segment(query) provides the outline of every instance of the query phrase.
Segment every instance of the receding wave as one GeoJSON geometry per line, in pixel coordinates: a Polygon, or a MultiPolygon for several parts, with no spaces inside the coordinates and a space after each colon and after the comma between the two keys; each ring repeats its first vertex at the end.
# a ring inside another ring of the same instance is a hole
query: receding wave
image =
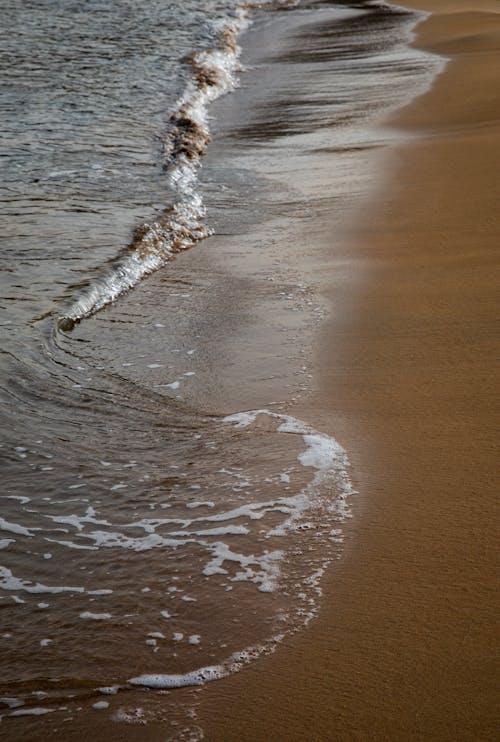
{"type": "MultiPolygon", "coordinates": [[[[130,473],[144,489],[144,496],[137,497],[137,487],[115,478],[114,465],[107,461],[96,461],[94,467],[110,473],[105,485],[112,498],[96,497],[95,471],[91,465],[87,475],[65,484],[70,496],[18,499],[16,520],[3,521],[0,529],[9,534],[1,548],[0,593],[11,594],[16,604],[46,612],[40,642],[43,653],[31,658],[32,676],[27,685],[5,672],[3,692],[27,710],[33,707],[32,683],[42,683],[47,662],[58,671],[52,689],[62,701],[70,694],[106,694],[137,686],[168,689],[201,684],[229,675],[261,655],[272,652],[285,636],[308,623],[318,610],[321,577],[342,543],[342,524],[349,515],[349,497],[354,493],[347,454],[334,438],[289,415],[264,409],[235,413],[222,419],[207,419],[196,436],[185,440],[187,458],[199,462],[196,469],[177,464],[155,484],[146,474],[147,467],[131,461],[130,473]],[[82,683],[66,660],[77,634],[93,676],[82,683]],[[133,659],[119,656],[105,626],[120,626],[118,641],[133,649],[133,659]],[[57,579],[46,568],[48,561],[61,566],[57,579]],[[20,564],[19,552],[32,554],[30,564],[20,564]],[[223,451],[226,463],[223,467],[217,451],[223,451]]],[[[27,468],[48,452],[18,447],[27,468]]],[[[11,629],[27,652],[31,649],[24,625],[11,629]]]]}

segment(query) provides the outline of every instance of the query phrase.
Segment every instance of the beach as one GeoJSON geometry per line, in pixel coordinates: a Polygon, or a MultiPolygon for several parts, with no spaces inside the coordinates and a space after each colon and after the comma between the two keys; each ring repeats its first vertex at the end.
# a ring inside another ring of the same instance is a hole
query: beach
{"type": "Polygon", "coordinates": [[[203,707],[208,739],[243,740],[491,740],[498,735],[497,695],[496,568],[495,385],[497,362],[494,328],[496,247],[498,231],[499,74],[500,22],[497,3],[414,2],[412,6],[434,14],[419,26],[415,44],[451,59],[429,92],[391,118],[391,126],[418,133],[416,140],[394,149],[387,167],[390,175],[348,242],[352,257],[363,265],[365,279],[361,286],[345,270],[342,285],[324,289],[337,313],[324,331],[315,361],[322,382],[313,399],[319,419],[333,413],[338,436],[351,455],[359,492],[342,559],[326,577],[322,609],[316,622],[281,650],[219,687],[209,688],[203,707]]]}
{"type": "MultiPolygon", "coordinates": [[[[312,2],[255,11],[253,25],[241,33],[241,84],[209,104],[210,144],[183,185],[198,220],[206,207],[207,223],[192,229],[195,235],[212,233],[148,277],[91,317],[75,315],[67,277],[62,278],[67,297],[30,327],[33,361],[11,377],[16,399],[37,410],[49,434],[29,444],[31,419],[20,417],[12,462],[12,500],[23,520],[6,522],[12,533],[29,540],[38,562],[8,538],[5,553],[28,579],[3,571],[4,589],[17,591],[5,611],[7,631],[25,630],[21,653],[9,644],[8,715],[24,717],[2,719],[11,740],[85,739],[237,742],[268,740],[485,742],[498,737],[496,597],[496,411],[495,272],[499,213],[500,7],[494,0],[407,0],[407,9],[312,2]],[[54,468],[45,498],[35,501],[41,474],[54,468]],[[71,323],[55,325],[69,305],[71,323]],[[15,612],[32,606],[25,625],[15,612]]],[[[148,193],[133,207],[142,220],[153,197],[148,193]]],[[[238,59],[232,36],[227,43],[232,72],[238,59]]],[[[129,225],[124,215],[115,220],[121,241],[129,225]]],[[[181,222],[176,237],[190,232],[181,222]]]]}

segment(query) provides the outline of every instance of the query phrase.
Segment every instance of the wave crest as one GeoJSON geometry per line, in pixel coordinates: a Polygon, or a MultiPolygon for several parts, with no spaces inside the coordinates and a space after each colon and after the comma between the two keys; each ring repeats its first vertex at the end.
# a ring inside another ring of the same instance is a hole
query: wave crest
{"type": "Polygon", "coordinates": [[[207,109],[209,104],[235,87],[237,83],[236,73],[239,69],[238,59],[240,52],[236,39],[247,23],[247,11],[241,7],[233,19],[217,27],[215,46],[209,50],[193,52],[183,60],[192,67],[192,76],[183,95],[170,116],[164,144],[165,166],[169,185],[176,196],[175,202],[152,223],[145,223],[136,229],[132,240],[125,252],[114,260],[111,265],[74,296],[67,308],[57,321],[57,328],[69,332],[80,320],[97,312],[134,286],[145,276],[160,268],[177,253],[191,247],[200,240],[210,235],[211,231],[204,222],[206,212],[200,195],[197,190],[197,171],[202,157],[210,140],[210,133],[207,121],[207,109]]]}

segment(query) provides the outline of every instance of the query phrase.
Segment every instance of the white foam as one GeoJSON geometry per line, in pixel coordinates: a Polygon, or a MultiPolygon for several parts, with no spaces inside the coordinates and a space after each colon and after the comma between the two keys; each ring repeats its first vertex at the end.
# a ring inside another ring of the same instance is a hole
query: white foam
{"type": "Polygon", "coordinates": [[[303,466],[315,468],[322,471],[332,469],[335,465],[337,455],[344,452],[333,439],[323,435],[313,435],[309,434],[304,436],[304,440],[308,448],[298,456],[300,462],[303,466]]]}
{"type": "Polygon", "coordinates": [[[112,618],[112,614],[108,613],[94,613],[87,611],[80,613],[80,618],[84,619],[95,620],[106,620],[112,618]]]}
{"type": "MultiPolygon", "coordinates": [[[[75,322],[98,311],[135,285],[145,276],[161,267],[178,252],[188,248],[212,233],[203,223],[205,212],[201,197],[196,189],[197,183],[196,173],[204,146],[209,137],[207,107],[214,100],[235,87],[239,52],[237,47],[225,47],[196,53],[192,58],[195,69],[203,72],[207,78],[213,78],[215,84],[205,85],[192,79],[175,107],[181,120],[190,120],[199,127],[200,141],[200,150],[191,157],[182,152],[166,152],[175,158],[168,168],[169,184],[178,195],[178,201],[170,208],[167,219],[163,217],[150,224],[145,224],[142,237],[122,257],[117,259],[111,270],[96,279],[74,299],[72,304],[58,322],[59,328],[70,329],[75,322]]],[[[246,24],[246,11],[239,8],[232,22],[223,24],[217,31],[223,36],[223,32],[238,34],[246,24]]],[[[174,114],[171,119],[174,125],[176,120],[174,114]]]]}
{"type": "Polygon", "coordinates": [[[168,535],[175,537],[188,535],[193,536],[201,536],[206,537],[228,535],[247,535],[250,531],[246,526],[240,525],[229,525],[227,526],[216,527],[202,530],[173,532],[168,535]]]}
{"type": "Polygon", "coordinates": [[[55,711],[56,709],[51,708],[39,707],[30,707],[32,708],[19,709],[10,713],[8,717],[15,717],[26,716],[30,715],[37,716],[44,715],[55,711]]]}
{"type": "Polygon", "coordinates": [[[0,697],[0,703],[2,703],[10,708],[16,708],[20,707],[24,705],[24,701],[18,698],[14,697],[0,697]]]}
{"type": "Polygon", "coordinates": [[[216,574],[227,574],[228,570],[221,566],[226,562],[236,562],[243,568],[231,580],[236,581],[247,580],[259,584],[259,589],[264,592],[273,592],[277,585],[280,573],[279,561],[283,558],[283,551],[265,552],[260,556],[240,554],[234,551],[224,542],[218,542],[209,546],[214,556],[206,565],[203,570],[203,575],[210,576],[216,574]]]}
{"type": "Polygon", "coordinates": [[[138,552],[145,551],[155,548],[164,547],[175,547],[193,542],[193,539],[178,539],[160,536],[159,534],[153,533],[143,537],[129,537],[122,533],[118,532],[113,532],[97,531],[82,534],[82,538],[92,539],[95,543],[97,547],[112,548],[118,547],[138,552]]]}
{"type": "MultiPolygon", "coordinates": [[[[108,521],[96,519],[94,516],[96,511],[90,505],[83,516],[79,516],[74,514],[63,516],[46,515],[45,517],[49,519],[53,522],[65,525],[71,525],[79,531],[82,531],[87,523],[98,525],[109,525],[108,521]]],[[[120,485],[115,485],[116,489],[120,485]]]]}
{"type": "MultiPolygon", "coordinates": [[[[224,418],[224,422],[230,423],[239,429],[247,428],[255,422],[259,416],[267,416],[277,421],[277,432],[301,436],[305,447],[297,456],[299,463],[304,467],[310,467],[316,470],[312,480],[297,495],[251,506],[243,506],[244,509],[252,508],[245,515],[256,518],[262,517],[268,511],[281,511],[290,515],[286,520],[269,531],[266,536],[283,536],[295,530],[310,528],[315,525],[304,521],[304,515],[309,509],[323,508],[336,513],[341,519],[349,516],[346,498],[354,493],[348,474],[349,463],[346,453],[340,444],[332,437],[314,430],[310,425],[291,416],[264,409],[232,414],[224,418]],[[321,493],[325,484],[334,483],[338,492],[337,498],[327,503],[323,502],[321,493]]],[[[221,569],[220,560],[213,560],[208,569],[221,569]]],[[[281,474],[281,481],[289,482],[289,476],[281,474]]],[[[214,518],[223,519],[225,514],[219,515],[214,518]]]]}
{"type": "Polygon", "coordinates": [[[115,685],[111,686],[101,687],[97,689],[98,691],[99,692],[105,695],[116,695],[118,692],[123,686],[118,685],[115,685]]]}
{"type": "Polygon", "coordinates": [[[54,539],[46,537],[46,541],[64,546],[72,549],[81,550],[96,550],[99,548],[96,546],[94,546],[79,544],[68,540],[54,539]]]}
{"type": "Polygon", "coordinates": [[[227,672],[222,665],[215,665],[200,668],[197,670],[183,674],[145,674],[131,679],[127,682],[133,686],[140,686],[159,689],[166,689],[202,685],[207,682],[225,677],[227,672]]]}
{"type": "MultiPolygon", "coordinates": [[[[250,461],[251,472],[228,463],[216,476],[223,475],[222,492],[229,492],[229,502],[224,498],[186,502],[176,495],[168,505],[173,518],[142,518],[143,508],[138,506],[136,515],[126,509],[99,520],[93,507],[75,506],[76,513],[49,517],[54,524],[64,525],[66,533],[73,533],[62,543],[72,548],[116,548],[140,551],[156,548],[175,549],[193,544],[199,570],[214,584],[222,599],[237,605],[241,582],[250,583],[253,590],[269,593],[283,587],[284,601],[296,600],[300,608],[290,610],[290,625],[297,615],[304,624],[314,613],[323,567],[318,569],[320,548],[334,548],[328,538],[342,536],[327,514],[345,514],[345,497],[353,492],[347,473],[348,462],[344,450],[333,438],[290,416],[266,410],[256,410],[228,416],[224,421],[241,430],[266,422],[258,432],[264,438],[270,432],[284,443],[287,455],[277,458],[264,480],[250,461]],[[296,495],[299,485],[286,497],[291,471],[294,479],[305,483],[296,495]],[[308,563],[309,543],[316,552],[308,563]],[[251,501],[262,491],[263,501],[251,501]],[[297,573],[293,573],[296,557],[299,561],[297,573]],[[285,558],[290,555],[292,569],[285,558]],[[239,491],[232,495],[232,486],[239,491]],[[294,589],[286,593],[292,583],[294,589]]],[[[205,607],[203,591],[198,593],[197,586],[204,581],[200,574],[183,575],[182,570],[173,576],[175,591],[164,596],[164,605],[176,605],[175,622],[163,623],[158,615],[161,602],[155,609],[150,596],[146,602],[153,606],[157,620],[146,624],[154,629],[160,623],[170,640],[162,644],[165,634],[152,631],[141,639],[154,649],[175,648],[183,665],[164,668],[186,670],[185,653],[199,654],[200,634],[189,633],[195,629],[202,630],[207,653],[214,651],[210,659],[199,660],[215,664],[186,673],[140,674],[129,681],[129,685],[165,688],[199,685],[237,670],[247,660],[243,653],[221,664],[201,626],[183,622],[182,601],[198,600],[201,612],[205,607]],[[172,637],[181,644],[173,647],[172,637]]],[[[29,592],[74,591],[98,596],[110,591],[75,588],[53,588],[17,578],[3,568],[0,575],[9,585],[6,589],[25,589],[29,592]]],[[[176,477],[184,476],[179,494],[197,498],[210,493],[211,479],[203,479],[203,492],[191,492],[190,476],[177,466],[176,477]]],[[[239,442],[247,435],[222,429],[217,419],[218,428],[212,434],[221,448],[224,435],[239,442]]],[[[91,620],[108,620],[119,613],[106,604],[111,613],[85,611],[79,617],[91,620]]],[[[161,514],[161,497],[145,503],[161,514]]],[[[249,659],[269,649],[248,649],[249,659]]],[[[277,600],[265,597],[262,605],[276,605],[277,600]]],[[[168,620],[172,615],[167,611],[161,611],[162,618],[168,620]]],[[[235,635],[228,632],[227,641],[230,647],[235,635]]],[[[88,605],[101,609],[97,602],[88,605]]],[[[98,508],[104,515],[103,504],[98,508]]]]}
{"type": "Polygon", "coordinates": [[[0,589],[9,590],[22,590],[26,592],[35,594],[46,593],[56,594],[66,592],[81,593],[85,592],[84,587],[54,586],[49,586],[38,583],[33,584],[29,581],[25,581],[14,576],[8,568],[0,566],[0,589]]]}
{"type": "Polygon", "coordinates": [[[25,496],[13,495],[5,495],[0,498],[1,499],[11,499],[19,501],[22,504],[26,504],[31,501],[31,498],[25,496]]]}
{"type": "Polygon", "coordinates": [[[191,523],[203,521],[214,522],[222,522],[243,517],[247,517],[251,520],[258,520],[263,518],[269,511],[274,511],[289,512],[283,504],[284,500],[269,500],[269,501],[245,504],[227,511],[192,519],[191,523]]]}
{"type": "Polygon", "coordinates": [[[105,701],[98,701],[93,704],[92,703],[92,708],[96,710],[103,710],[109,708],[109,702],[105,701]]]}
{"type": "Polygon", "coordinates": [[[239,428],[243,428],[247,427],[254,422],[259,412],[247,412],[245,413],[237,413],[227,416],[223,418],[223,422],[230,423],[235,423],[235,427],[239,428]]]}
{"type": "Polygon", "coordinates": [[[138,708],[131,711],[127,711],[123,709],[119,709],[112,715],[112,720],[116,722],[134,724],[140,723],[144,723],[144,713],[142,708],[138,708]]]}
{"type": "MultiPolygon", "coordinates": [[[[221,679],[240,670],[245,665],[256,659],[263,654],[275,651],[277,643],[284,639],[284,634],[278,634],[273,637],[272,641],[260,646],[252,646],[234,653],[220,664],[204,667],[182,674],[145,674],[128,680],[129,685],[147,687],[157,689],[169,689],[190,686],[200,686],[212,681],[221,679]]],[[[193,644],[198,644],[199,635],[192,635],[193,644]]]]}
{"type": "Polygon", "coordinates": [[[6,521],[4,518],[0,517],[0,530],[2,530],[25,536],[32,537],[36,531],[41,529],[33,528],[29,529],[19,524],[6,521]]]}

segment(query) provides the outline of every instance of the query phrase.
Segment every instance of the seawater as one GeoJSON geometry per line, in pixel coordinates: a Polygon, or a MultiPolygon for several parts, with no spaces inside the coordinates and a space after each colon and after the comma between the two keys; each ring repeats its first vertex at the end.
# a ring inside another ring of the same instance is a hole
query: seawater
{"type": "Polygon", "coordinates": [[[172,148],[182,149],[169,116],[183,109],[184,119],[203,127],[205,102],[232,85],[231,69],[238,53],[225,33],[234,35],[245,21],[245,12],[230,2],[153,2],[144,3],[122,2],[101,3],[8,2],[4,8],[0,41],[3,76],[3,127],[0,145],[2,154],[4,217],[10,217],[4,256],[11,271],[8,301],[22,300],[28,313],[51,311],[53,301],[61,305],[61,312],[77,319],[106,304],[168,257],[176,240],[186,245],[208,233],[200,223],[204,210],[192,186],[191,157],[180,157],[172,148]],[[197,52],[199,64],[220,74],[212,85],[196,85],[191,64],[181,62],[184,57],[197,52]],[[79,298],[78,287],[94,279],[98,282],[79,298]],[[105,271],[107,261],[116,262],[119,255],[124,258],[112,269],[105,271]],[[166,174],[172,159],[176,159],[177,170],[166,174]],[[161,215],[170,210],[173,218],[161,221],[161,215]],[[30,299],[34,282],[37,287],[35,300],[30,299]],[[132,232],[142,229],[141,242],[132,232]]]}
{"type": "MultiPolygon", "coordinates": [[[[169,304],[161,305],[153,283],[120,311],[105,310],[152,271],[169,271],[169,260],[225,223],[248,219],[248,204],[238,191],[258,190],[253,209],[282,212],[281,191],[261,188],[263,171],[275,164],[281,140],[297,137],[297,151],[308,153],[304,138],[313,134],[317,146],[330,142],[342,188],[340,153],[368,146],[363,122],[429,80],[430,61],[407,51],[409,17],[373,3],[270,3],[268,10],[225,2],[70,2],[10,0],[4,5],[0,38],[4,117],[0,139],[2,162],[1,432],[2,488],[0,498],[1,717],[19,739],[25,738],[24,721],[49,715],[77,725],[79,710],[108,710],[109,698],[139,688],[171,691],[176,698],[163,700],[170,721],[187,714],[176,693],[228,675],[277,646],[286,635],[306,625],[318,611],[322,575],[338,554],[353,488],[347,454],[332,434],[294,416],[287,399],[252,410],[235,409],[228,398],[226,414],[211,414],[216,375],[203,361],[206,322],[227,323],[222,310],[209,319],[200,316],[190,286],[180,282],[169,285],[169,304]],[[255,17],[263,39],[270,33],[268,71],[277,68],[268,16],[278,26],[291,10],[311,30],[298,48],[292,44],[285,61],[300,81],[293,98],[279,100],[281,80],[268,79],[268,90],[276,89],[273,105],[244,109],[223,166],[235,186],[225,194],[221,183],[200,180],[200,168],[211,134],[210,104],[239,85],[241,35],[255,17]],[[260,180],[242,172],[243,152],[250,153],[260,180]],[[212,378],[201,393],[193,393],[200,371],[212,378]]],[[[114,710],[115,722],[148,722],[156,712],[114,710]]],[[[296,212],[316,207],[303,200],[296,212]]]]}

